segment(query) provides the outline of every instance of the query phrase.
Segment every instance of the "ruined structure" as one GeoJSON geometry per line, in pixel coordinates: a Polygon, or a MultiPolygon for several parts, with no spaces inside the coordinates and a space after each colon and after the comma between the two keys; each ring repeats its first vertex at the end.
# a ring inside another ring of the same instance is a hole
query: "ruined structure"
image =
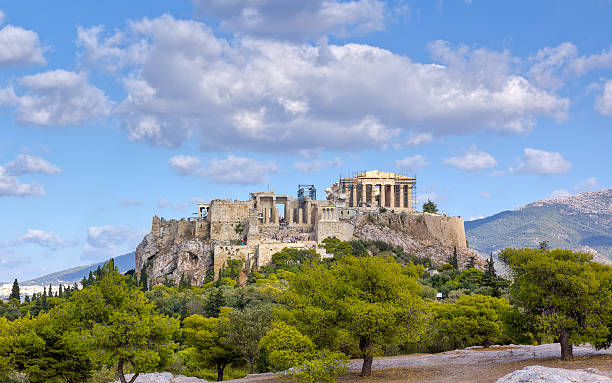
{"type": "Polygon", "coordinates": [[[138,273],[145,269],[152,283],[163,282],[166,277],[177,282],[182,275],[191,278],[192,283],[202,283],[207,274],[216,276],[229,259],[244,260],[244,274],[269,263],[273,254],[287,247],[316,250],[325,257],[325,249],[319,246],[325,238],[334,237],[346,241],[358,238],[377,239],[368,225],[380,220],[381,214],[391,214],[386,219],[389,230],[394,226],[403,229],[403,236],[413,236],[409,247],[405,241],[407,251],[419,251],[418,242],[429,248],[450,249],[466,249],[465,236],[462,218],[418,213],[413,208],[413,189],[416,179],[392,173],[375,170],[358,174],[352,178],[344,178],[326,190],[327,200],[316,200],[316,191],[313,185],[300,185],[297,198],[272,191],[251,193],[249,199],[244,201],[215,199],[206,204],[198,204],[198,214],[193,218],[168,221],[154,217],[151,231],[143,240],[136,250],[136,269],[138,273]]]}

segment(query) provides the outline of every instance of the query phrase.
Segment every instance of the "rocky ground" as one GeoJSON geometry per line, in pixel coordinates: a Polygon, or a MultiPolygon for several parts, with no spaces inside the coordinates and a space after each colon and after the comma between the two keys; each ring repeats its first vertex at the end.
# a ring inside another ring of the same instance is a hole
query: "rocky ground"
{"type": "MultiPolygon", "coordinates": [[[[357,360],[351,362],[347,373],[339,377],[338,382],[345,383],[351,382],[402,383],[422,382],[435,383],[519,383],[607,383],[612,382],[612,349],[597,351],[588,346],[574,347],[574,361],[566,362],[559,360],[560,350],[559,344],[549,344],[538,346],[504,346],[485,349],[479,347],[436,354],[416,354],[374,359],[372,377],[360,378],[361,361],[357,360]]],[[[134,383],[204,383],[204,380],[158,373],[141,375],[134,383]]],[[[260,383],[281,383],[282,379],[271,374],[256,374],[245,378],[229,381],[235,383],[255,382],[260,383]]]]}

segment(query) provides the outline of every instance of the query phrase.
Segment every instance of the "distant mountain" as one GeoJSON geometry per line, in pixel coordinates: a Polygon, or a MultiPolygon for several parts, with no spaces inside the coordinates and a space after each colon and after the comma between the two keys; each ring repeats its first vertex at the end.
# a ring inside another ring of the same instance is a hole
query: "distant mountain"
{"type": "MultiPolygon", "coordinates": [[[[85,266],[81,266],[53,273],[34,279],[23,282],[20,282],[20,285],[34,285],[45,286],[50,284],[54,285],[63,284],[72,284],[80,282],[84,277],[88,276],[90,271],[95,271],[98,267],[102,267],[106,261],[85,266]]],[[[135,267],[135,252],[131,252],[114,258],[115,265],[122,274],[135,267]]]]}
{"type": "Polygon", "coordinates": [[[466,237],[470,247],[486,254],[509,247],[537,247],[541,241],[548,241],[551,248],[561,248],[580,249],[589,251],[593,250],[612,261],[612,188],[595,192],[587,192],[565,197],[547,199],[528,204],[511,211],[505,211],[486,218],[465,222],[466,237]]]}

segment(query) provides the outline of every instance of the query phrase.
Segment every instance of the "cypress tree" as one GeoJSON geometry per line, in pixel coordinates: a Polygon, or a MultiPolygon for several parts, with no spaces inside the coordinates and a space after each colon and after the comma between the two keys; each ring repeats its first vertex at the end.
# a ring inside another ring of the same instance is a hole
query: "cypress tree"
{"type": "Polygon", "coordinates": [[[473,256],[472,255],[469,259],[468,264],[467,262],[466,268],[475,268],[475,257],[473,256]]]}
{"type": "Polygon", "coordinates": [[[141,290],[146,292],[148,289],[148,276],[146,270],[143,268],[141,272],[141,274],[139,284],[141,290]]]}
{"type": "Polygon", "coordinates": [[[30,303],[31,301],[30,296],[26,294],[24,299],[25,303],[30,303]]]}
{"type": "Polygon", "coordinates": [[[58,292],[58,296],[59,298],[63,298],[64,293],[63,290],[63,286],[61,283],[59,286],[58,292]]]}
{"type": "Polygon", "coordinates": [[[15,279],[12,288],[11,293],[9,297],[9,299],[15,299],[20,300],[20,290],[19,285],[17,279],[15,279]]]}
{"type": "Polygon", "coordinates": [[[456,246],[455,248],[454,246],[453,255],[449,257],[448,262],[449,264],[453,266],[453,269],[457,270],[459,269],[458,264],[458,259],[456,246]]]}
{"type": "Polygon", "coordinates": [[[226,302],[221,288],[217,288],[216,294],[211,294],[205,303],[204,308],[205,315],[208,317],[218,317],[220,312],[220,308],[226,305],[226,302]]]}

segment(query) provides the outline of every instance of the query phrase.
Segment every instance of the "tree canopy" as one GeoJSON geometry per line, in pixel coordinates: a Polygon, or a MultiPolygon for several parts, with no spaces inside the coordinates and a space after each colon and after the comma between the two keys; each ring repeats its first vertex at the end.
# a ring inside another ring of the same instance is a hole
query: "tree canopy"
{"type": "Polygon", "coordinates": [[[612,268],[593,262],[591,254],[569,250],[527,249],[509,249],[500,252],[500,259],[507,265],[514,280],[511,289],[512,299],[527,313],[537,317],[546,332],[557,335],[561,344],[561,359],[566,360],[573,358],[572,345],[587,342],[601,342],[608,337],[610,330],[607,326],[612,308],[612,268]]]}

